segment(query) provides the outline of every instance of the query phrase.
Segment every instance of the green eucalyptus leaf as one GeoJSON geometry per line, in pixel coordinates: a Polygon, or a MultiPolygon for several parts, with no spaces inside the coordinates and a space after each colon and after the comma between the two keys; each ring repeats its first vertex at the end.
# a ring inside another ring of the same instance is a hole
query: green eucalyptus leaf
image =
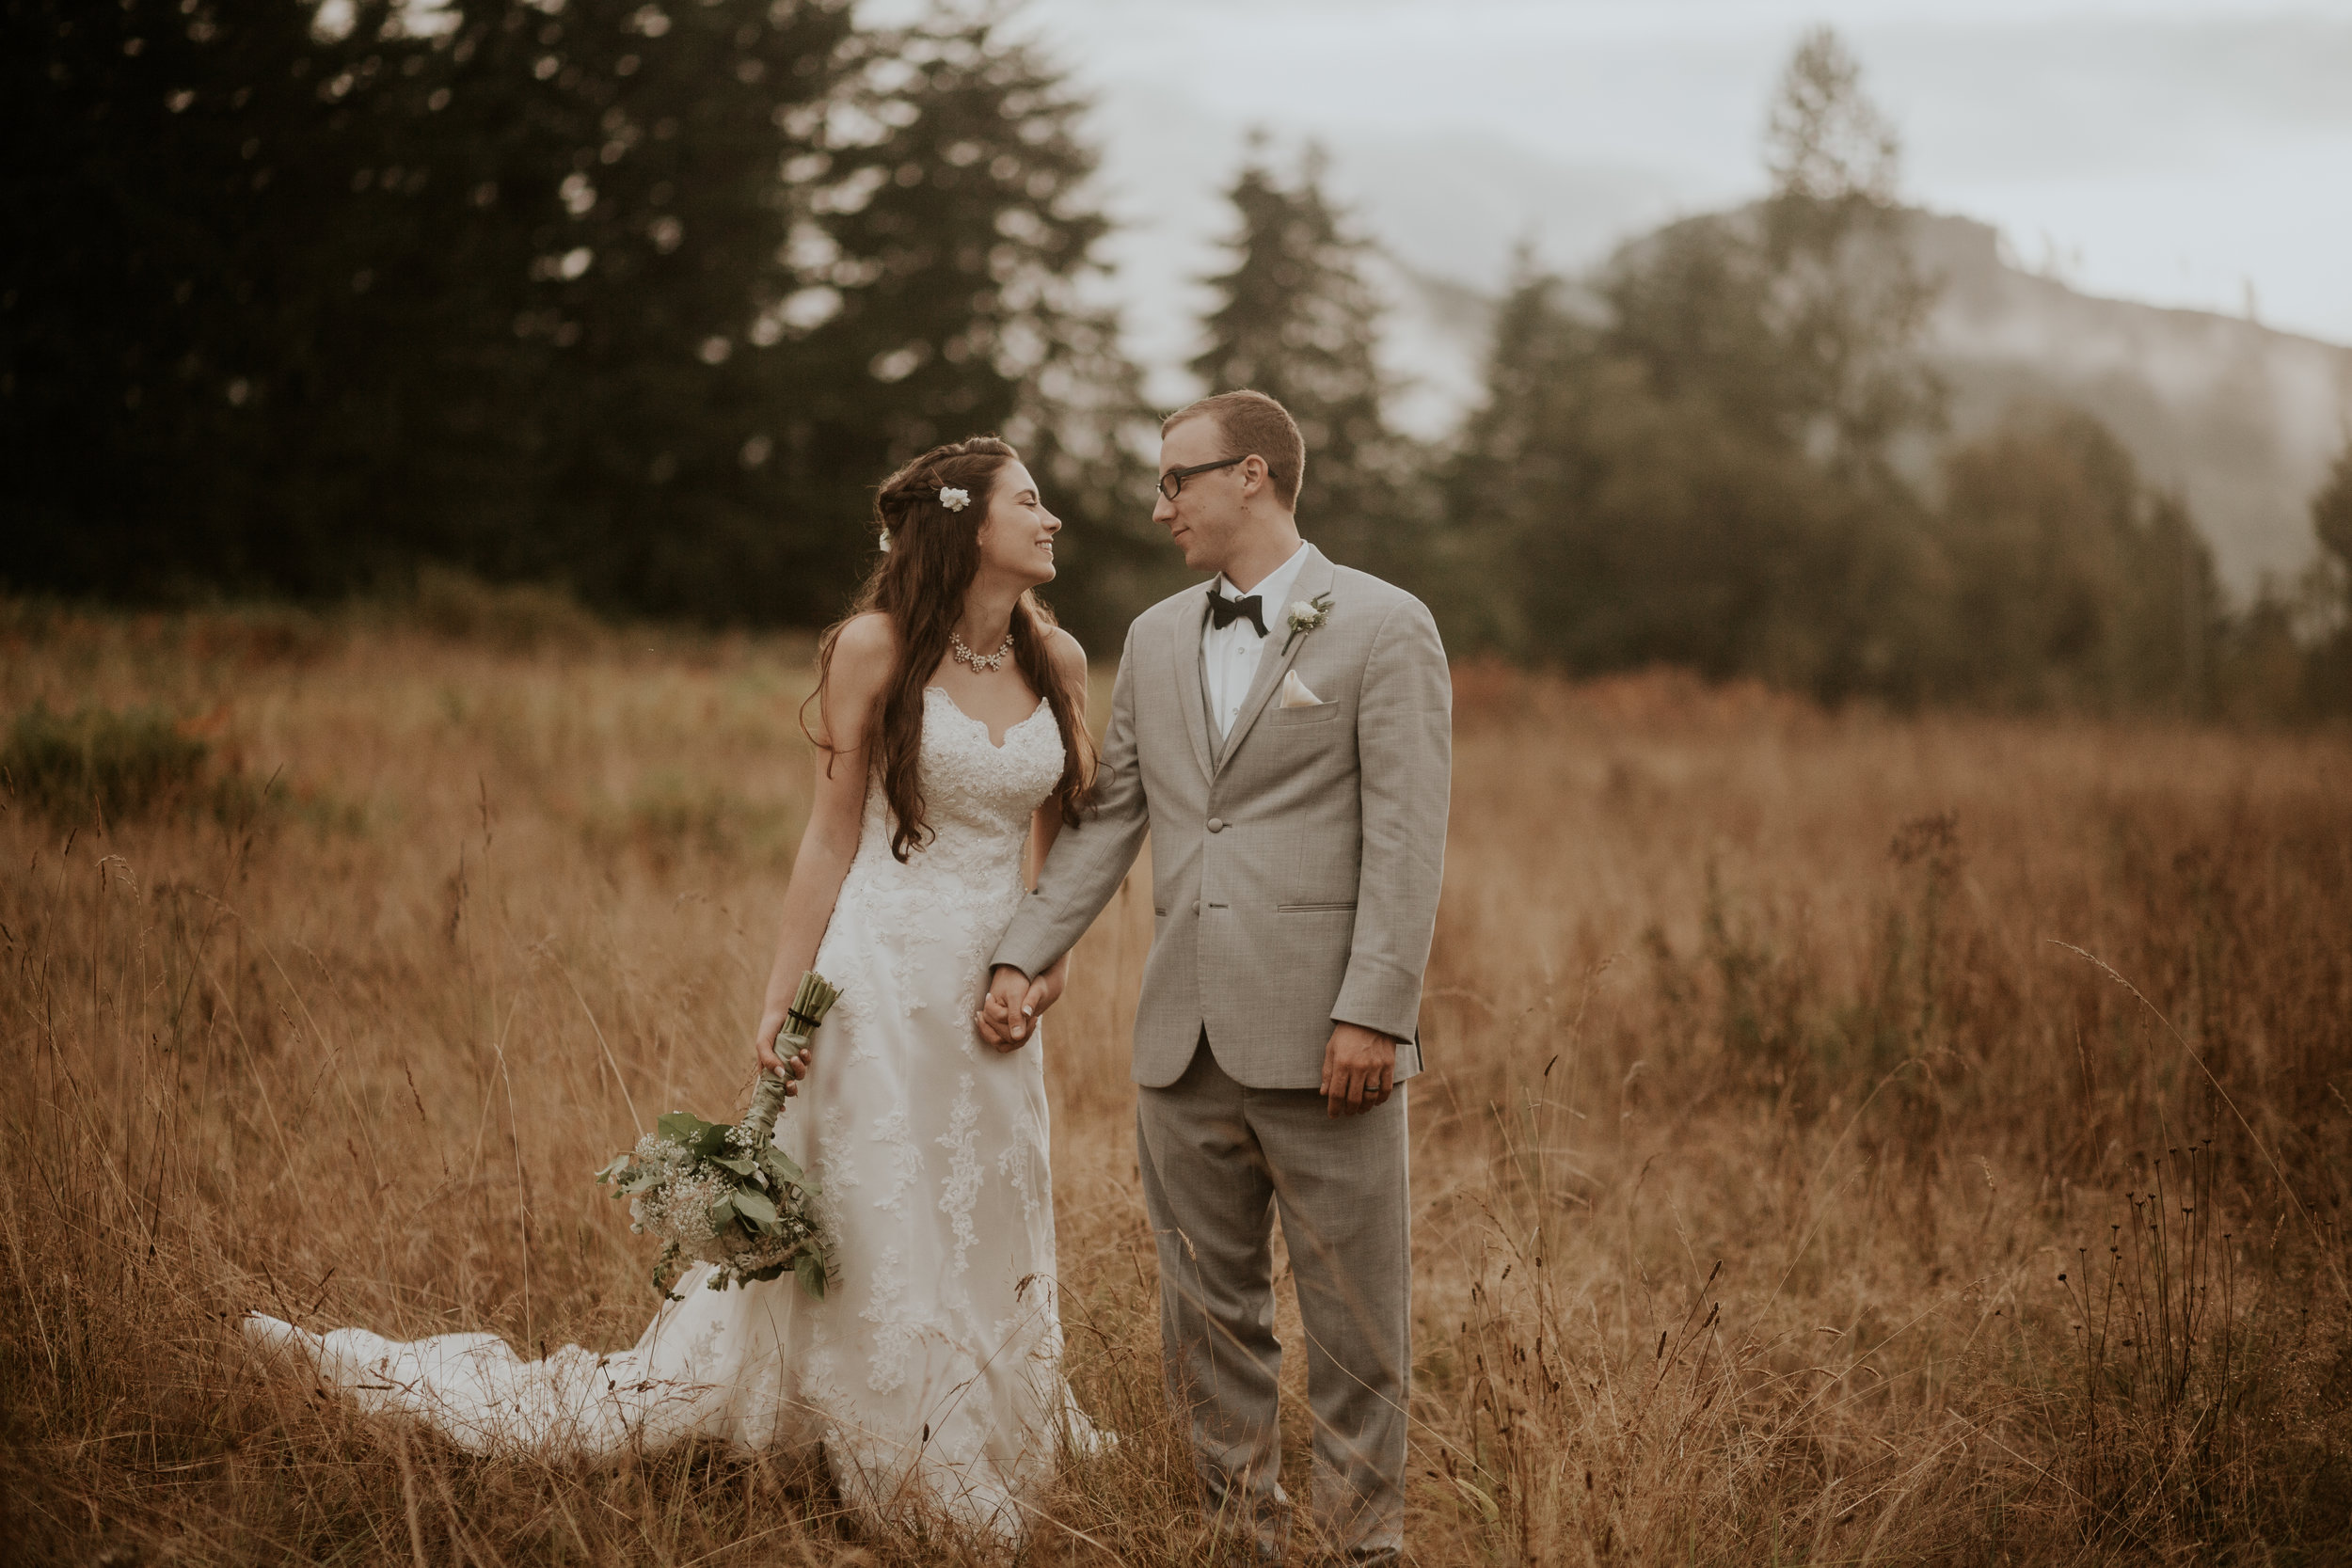
{"type": "Polygon", "coordinates": [[[753,1161],[748,1157],[713,1154],[709,1157],[710,1163],[741,1177],[750,1178],[755,1174],[755,1167],[753,1161]]]}
{"type": "Polygon", "coordinates": [[[683,1146],[691,1146],[708,1124],[688,1112],[679,1111],[661,1114],[657,1122],[657,1133],[660,1137],[683,1146]]]}
{"type": "Polygon", "coordinates": [[[779,1217],[777,1209],[768,1196],[746,1187],[738,1191],[731,1200],[736,1212],[756,1223],[771,1226],[777,1223],[779,1217]]]}
{"type": "Polygon", "coordinates": [[[661,1115],[657,1123],[659,1134],[680,1147],[706,1157],[723,1152],[729,1129],[726,1125],[707,1122],[687,1112],[672,1112],[661,1115]]]}
{"type": "Polygon", "coordinates": [[[827,1277],[823,1259],[815,1251],[803,1249],[798,1256],[794,1264],[794,1271],[799,1283],[813,1296],[821,1300],[825,1294],[827,1277]]]}

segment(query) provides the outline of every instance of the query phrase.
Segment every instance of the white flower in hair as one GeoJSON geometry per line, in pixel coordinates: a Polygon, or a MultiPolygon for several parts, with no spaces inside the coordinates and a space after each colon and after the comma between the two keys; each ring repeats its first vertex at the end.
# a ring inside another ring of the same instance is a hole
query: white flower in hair
{"type": "Polygon", "coordinates": [[[882,531],[879,542],[879,549],[883,552],[888,552],[891,547],[890,531],[886,528],[882,531]]]}
{"type": "Polygon", "coordinates": [[[968,491],[961,488],[943,486],[939,491],[939,503],[949,512],[960,512],[969,505],[971,499],[968,491]]]}

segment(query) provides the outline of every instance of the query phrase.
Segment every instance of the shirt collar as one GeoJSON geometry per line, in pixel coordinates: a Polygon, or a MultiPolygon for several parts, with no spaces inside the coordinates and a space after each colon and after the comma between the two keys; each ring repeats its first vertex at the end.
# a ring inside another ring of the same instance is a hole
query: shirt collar
{"type": "MultiPolygon", "coordinates": [[[[1248,592],[1261,599],[1263,616],[1270,626],[1303,565],[1310,546],[1303,541],[1293,554],[1248,592]]],[[[1223,597],[1233,598],[1245,596],[1221,572],[1216,581],[1216,592],[1223,597]]]]}

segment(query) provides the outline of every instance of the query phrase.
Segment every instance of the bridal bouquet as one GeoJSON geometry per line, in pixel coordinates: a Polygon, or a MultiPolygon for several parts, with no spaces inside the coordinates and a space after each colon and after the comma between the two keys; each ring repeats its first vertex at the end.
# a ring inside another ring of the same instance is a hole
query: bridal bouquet
{"type": "MultiPolygon", "coordinates": [[[[614,1197],[628,1196],[633,1231],[660,1236],[664,1243],[651,1273],[656,1289],[674,1301],[665,1275],[683,1259],[715,1264],[708,1288],[722,1291],[731,1283],[773,1280],[789,1269],[811,1294],[822,1298],[827,1281],[827,1256],[812,1208],[818,1185],[772,1142],[773,1128],[787,1098],[785,1078],[763,1070],[746,1116],[733,1127],[707,1122],[685,1111],[660,1116],[656,1130],[597,1173],[596,1180],[615,1184],[614,1197]]],[[[812,971],[803,974],[776,1046],[779,1056],[795,1055],[810,1037],[838,995],[837,989],[812,971]]]]}

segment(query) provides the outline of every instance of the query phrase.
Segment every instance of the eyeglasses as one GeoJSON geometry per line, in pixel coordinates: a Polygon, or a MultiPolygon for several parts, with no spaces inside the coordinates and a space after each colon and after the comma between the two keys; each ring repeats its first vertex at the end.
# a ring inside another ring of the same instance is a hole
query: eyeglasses
{"type": "Polygon", "coordinates": [[[1178,498],[1185,480],[1199,474],[1233,466],[1247,461],[1249,454],[1243,454],[1207,463],[1171,469],[1159,477],[1156,487],[1160,495],[1172,501],[1178,498]]]}

